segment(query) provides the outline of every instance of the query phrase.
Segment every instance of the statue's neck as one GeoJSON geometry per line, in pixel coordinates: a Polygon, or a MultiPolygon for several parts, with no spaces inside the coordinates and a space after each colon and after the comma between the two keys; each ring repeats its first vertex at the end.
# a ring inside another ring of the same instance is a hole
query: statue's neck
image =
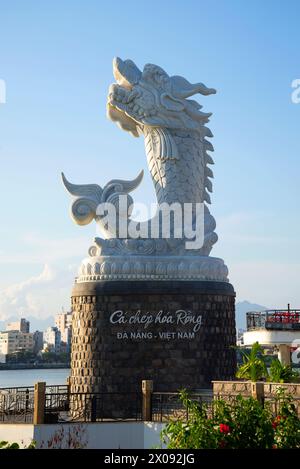
{"type": "Polygon", "coordinates": [[[147,154],[151,151],[153,152],[156,158],[162,161],[173,160],[178,160],[180,155],[180,148],[176,140],[183,138],[187,141],[198,140],[200,136],[198,132],[194,131],[183,131],[174,129],[174,130],[158,127],[151,128],[147,127],[144,132],[146,149],[147,154]]]}
{"type": "Polygon", "coordinates": [[[201,141],[197,132],[189,131],[178,131],[159,128],[148,128],[145,134],[145,145],[149,169],[152,177],[158,201],[160,204],[164,202],[170,203],[203,202],[204,184],[203,164],[199,160],[201,157],[201,141]]]}

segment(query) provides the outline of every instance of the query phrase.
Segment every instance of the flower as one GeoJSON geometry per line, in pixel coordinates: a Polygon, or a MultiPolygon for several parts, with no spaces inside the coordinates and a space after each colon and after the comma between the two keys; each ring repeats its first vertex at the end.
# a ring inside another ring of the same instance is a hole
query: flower
{"type": "Polygon", "coordinates": [[[220,432],[226,434],[230,433],[230,427],[228,425],[221,423],[219,426],[220,432]]]}
{"type": "Polygon", "coordinates": [[[272,423],[273,430],[274,429],[278,428],[277,427],[280,423],[280,422],[286,418],[285,416],[281,416],[280,415],[276,416],[276,417],[272,423]]]}

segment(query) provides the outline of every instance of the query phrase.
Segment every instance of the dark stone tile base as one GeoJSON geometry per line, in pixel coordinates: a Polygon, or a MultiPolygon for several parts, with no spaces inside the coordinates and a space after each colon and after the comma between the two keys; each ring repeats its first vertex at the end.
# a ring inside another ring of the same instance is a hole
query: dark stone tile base
{"type": "Polygon", "coordinates": [[[225,283],[188,281],[178,282],[118,281],[75,284],[72,295],[73,323],[73,333],[71,363],[71,392],[140,392],[142,379],[153,379],[155,391],[176,391],[181,388],[194,389],[211,387],[211,380],[226,380],[234,377],[236,363],[234,346],[235,342],[235,295],[232,285],[225,283]],[[122,317],[125,323],[110,323],[110,316],[117,310],[114,319],[122,317]],[[142,316],[153,319],[146,328],[142,320],[142,316]],[[192,320],[202,322],[198,326],[192,320]]]}

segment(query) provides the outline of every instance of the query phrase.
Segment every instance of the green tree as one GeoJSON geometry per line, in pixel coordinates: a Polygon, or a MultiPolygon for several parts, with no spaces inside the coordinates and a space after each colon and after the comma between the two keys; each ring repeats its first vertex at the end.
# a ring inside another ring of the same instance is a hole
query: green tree
{"type": "Polygon", "coordinates": [[[252,346],[250,353],[241,350],[242,358],[243,363],[239,367],[236,374],[237,378],[246,379],[253,381],[257,381],[262,380],[268,377],[268,373],[262,346],[256,341],[252,346]]]}
{"type": "Polygon", "coordinates": [[[280,362],[278,358],[272,360],[270,367],[268,380],[271,382],[280,383],[291,383],[299,381],[299,373],[293,370],[291,365],[284,365],[280,362]]]}

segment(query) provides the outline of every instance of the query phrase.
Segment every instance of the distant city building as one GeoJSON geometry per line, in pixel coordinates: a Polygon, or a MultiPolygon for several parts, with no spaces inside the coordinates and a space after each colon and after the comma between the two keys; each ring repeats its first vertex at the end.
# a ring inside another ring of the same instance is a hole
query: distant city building
{"type": "Polygon", "coordinates": [[[72,329],[72,313],[70,312],[64,313],[66,312],[63,312],[56,315],[55,320],[56,327],[57,327],[61,334],[61,350],[68,352],[69,352],[71,347],[72,329]]]}
{"type": "Polygon", "coordinates": [[[71,348],[72,331],[71,326],[70,328],[66,328],[62,335],[61,336],[61,350],[65,352],[69,352],[71,348]]]}
{"type": "Polygon", "coordinates": [[[49,352],[50,351],[57,353],[60,352],[61,348],[61,334],[60,330],[56,327],[48,327],[46,331],[44,332],[43,337],[44,347],[44,351],[46,348],[49,352]]]}
{"type": "Polygon", "coordinates": [[[34,346],[34,341],[32,333],[24,333],[17,330],[8,330],[6,331],[0,332],[0,355],[7,355],[19,352],[33,352],[34,346]]]}
{"type": "Polygon", "coordinates": [[[259,342],[262,346],[270,348],[276,347],[278,354],[278,358],[283,365],[290,365],[293,363],[298,364],[299,360],[300,326],[300,309],[291,309],[289,303],[286,309],[266,310],[258,312],[252,311],[246,313],[247,329],[244,333],[243,338],[243,345],[251,347],[255,342],[259,342]],[[299,350],[296,354],[294,349],[299,350]]]}
{"type": "Polygon", "coordinates": [[[8,323],[6,327],[6,331],[18,331],[24,333],[29,333],[30,331],[30,322],[24,318],[22,318],[19,320],[14,322],[8,323]]]}
{"type": "Polygon", "coordinates": [[[58,329],[62,332],[65,331],[63,330],[72,326],[72,313],[70,312],[64,312],[57,314],[55,317],[55,324],[58,329]]]}
{"type": "Polygon", "coordinates": [[[43,336],[43,332],[41,331],[36,331],[33,333],[34,345],[34,353],[37,354],[43,349],[43,341],[44,343],[43,336]]]}
{"type": "Polygon", "coordinates": [[[243,338],[245,330],[243,329],[238,329],[237,332],[237,346],[243,346],[244,344],[243,338]]]}

